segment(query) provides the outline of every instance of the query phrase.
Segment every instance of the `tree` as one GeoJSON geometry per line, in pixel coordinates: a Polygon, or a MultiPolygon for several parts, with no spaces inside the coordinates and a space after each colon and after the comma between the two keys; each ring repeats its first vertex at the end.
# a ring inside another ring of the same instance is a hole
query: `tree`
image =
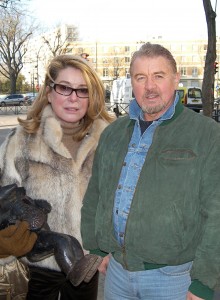
{"type": "Polygon", "coordinates": [[[70,44],[70,42],[76,41],[78,37],[78,32],[77,27],[73,26],[65,26],[62,28],[59,24],[54,30],[53,35],[52,33],[49,37],[48,35],[43,36],[44,43],[47,45],[53,57],[57,56],[58,55],[63,54],[67,52],[67,49],[70,44]],[[61,30],[64,29],[63,31],[61,30]]]}
{"type": "Polygon", "coordinates": [[[13,0],[0,0],[0,7],[7,8],[7,7],[9,3],[13,2],[13,0]]]}
{"type": "Polygon", "coordinates": [[[23,67],[23,62],[22,60],[24,55],[27,51],[27,42],[33,31],[33,25],[25,25],[25,16],[23,12],[19,9],[12,5],[6,9],[0,9],[0,73],[5,77],[10,80],[10,92],[15,94],[16,90],[16,83],[19,73],[23,67]]]}
{"type": "Polygon", "coordinates": [[[210,0],[203,0],[203,4],[205,12],[208,32],[208,43],[205,64],[203,81],[202,90],[203,112],[206,116],[212,117],[213,106],[214,102],[214,78],[215,72],[214,68],[216,59],[216,21],[215,23],[216,14],[214,10],[213,12],[212,6],[210,0]]]}

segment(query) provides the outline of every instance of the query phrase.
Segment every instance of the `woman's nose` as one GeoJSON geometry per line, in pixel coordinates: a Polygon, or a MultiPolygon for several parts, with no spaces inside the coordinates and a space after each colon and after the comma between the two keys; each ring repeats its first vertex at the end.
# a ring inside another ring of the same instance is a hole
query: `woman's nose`
{"type": "Polygon", "coordinates": [[[69,100],[74,101],[78,101],[79,99],[77,95],[77,91],[76,93],[75,89],[69,97],[69,100]]]}

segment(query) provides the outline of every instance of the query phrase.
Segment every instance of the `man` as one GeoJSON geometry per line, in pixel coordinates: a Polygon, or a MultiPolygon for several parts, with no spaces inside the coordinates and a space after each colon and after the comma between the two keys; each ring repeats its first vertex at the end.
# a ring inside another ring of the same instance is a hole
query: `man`
{"type": "Polygon", "coordinates": [[[220,289],[220,186],[219,182],[220,162],[220,127],[215,121],[192,111],[182,105],[176,92],[179,80],[176,63],[170,52],[160,45],[147,43],[133,54],[130,67],[132,85],[135,98],[130,105],[129,116],[120,118],[109,126],[103,133],[96,152],[91,179],[83,203],[81,228],[84,248],[105,257],[99,271],[104,272],[108,265],[105,283],[105,300],[139,299],[150,300],[186,300],[212,299],[214,289],[220,289]]]}

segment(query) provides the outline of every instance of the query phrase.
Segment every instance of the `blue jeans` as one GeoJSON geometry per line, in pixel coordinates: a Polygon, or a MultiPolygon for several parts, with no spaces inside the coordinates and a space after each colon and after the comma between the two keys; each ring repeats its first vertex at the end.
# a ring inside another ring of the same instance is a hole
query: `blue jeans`
{"type": "Polygon", "coordinates": [[[105,300],[143,300],[186,300],[189,285],[191,284],[190,271],[193,262],[186,263],[182,265],[174,266],[169,266],[157,269],[134,272],[127,271],[117,262],[111,257],[105,280],[104,297],[105,300]]]}

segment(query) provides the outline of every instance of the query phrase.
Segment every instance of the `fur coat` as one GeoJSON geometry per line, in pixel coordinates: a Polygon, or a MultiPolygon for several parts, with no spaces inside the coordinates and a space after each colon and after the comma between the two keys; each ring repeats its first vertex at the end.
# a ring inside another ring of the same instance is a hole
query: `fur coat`
{"type": "MultiPolygon", "coordinates": [[[[81,142],[74,161],[69,152],[62,142],[62,130],[59,122],[55,117],[49,104],[44,110],[39,129],[36,134],[29,134],[25,133],[22,126],[13,129],[0,148],[0,166],[1,172],[0,181],[0,185],[4,185],[14,183],[25,188],[28,196],[34,199],[45,199],[51,204],[52,210],[48,217],[48,224],[53,231],[69,234],[77,238],[81,244],[80,224],[82,200],[90,177],[94,154],[101,133],[108,124],[101,119],[95,120],[89,132],[81,142]]],[[[56,270],[60,270],[53,256],[34,264],[56,270]]]]}

